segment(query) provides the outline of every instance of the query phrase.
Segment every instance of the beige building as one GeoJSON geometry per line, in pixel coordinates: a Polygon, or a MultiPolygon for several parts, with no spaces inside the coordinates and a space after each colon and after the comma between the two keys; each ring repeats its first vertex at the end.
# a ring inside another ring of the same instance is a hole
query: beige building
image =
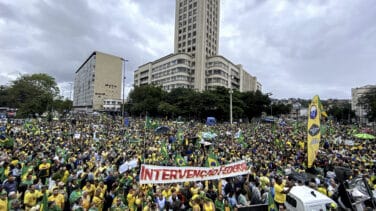
{"type": "Polygon", "coordinates": [[[220,0],[176,0],[175,24],[174,53],[140,66],[135,72],[134,77],[134,85],[138,86],[146,84],[153,84],[161,86],[168,91],[177,87],[191,88],[200,91],[211,89],[220,86],[236,89],[242,91],[254,91],[262,89],[261,84],[257,82],[257,78],[251,75],[240,65],[236,65],[224,57],[218,55],[219,37],[220,0]]]}
{"type": "Polygon", "coordinates": [[[366,86],[354,88],[351,89],[352,95],[351,104],[351,108],[355,113],[355,114],[359,119],[361,124],[362,123],[367,123],[368,121],[366,117],[367,113],[365,108],[357,103],[359,103],[359,98],[373,88],[376,88],[376,85],[366,85],[366,86]]]}
{"type": "Polygon", "coordinates": [[[122,77],[122,59],[119,57],[95,51],[89,57],[77,70],[75,74],[74,87],[73,107],[75,111],[96,111],[105,109],[103,106],[106,99],[121,99],[122,77]]]}

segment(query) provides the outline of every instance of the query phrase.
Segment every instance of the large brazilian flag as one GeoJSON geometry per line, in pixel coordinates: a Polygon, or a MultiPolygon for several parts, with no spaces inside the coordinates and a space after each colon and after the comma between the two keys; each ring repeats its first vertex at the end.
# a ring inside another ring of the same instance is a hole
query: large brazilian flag
{"type": "Polygon", "coordinates": [[[307,135],[308,163],[308,168],[311,168],[316,157],[319,147],[321,136],[320,127],[321,109],[319,96],[315,95],[309,107],[308,114],[308,120],[307,135]]]}

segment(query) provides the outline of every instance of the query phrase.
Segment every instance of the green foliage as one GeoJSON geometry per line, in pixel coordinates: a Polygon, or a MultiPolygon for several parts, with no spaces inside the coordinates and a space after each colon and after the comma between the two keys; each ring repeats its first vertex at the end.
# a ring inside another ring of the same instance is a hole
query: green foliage
{"type": "Polygon", "coordinates": [[[351,110],[351,106],[350,103],[348,103],[341,105],[337,105],[331,106],[328,110],[328,115],[332,117],[337,121],[342,122],[350,122],[348,121],[355,117],[355,115],[354,111],[351,110]]]}
{"type": "Polygon", "coordinates": [[[376,121],[376,88],[371,88],[370,90],[361,97],[359,99],[359,104],[364,107],[367,113],[367,116],[370,121],[376,121]]]}
{"type": "Polygon", "coordinates": [[[271,110],[267,112],[270,114],[271,114],[271,111],[273,115],[278,116],[282,114],[288,114],[290,113],[292,109],[292,105],[291,104],[277,103],[275,104],[271,104],[271,110]]]}
{"type": "Polygon", "coordinates": [[[71,110],[73,102],[67,99],[63,100],[62,97],[58,96],[59,92],[59,88],[58,88],[54,78],[46,74],[40,73],[39,74],[25,75],[21,75],[19,78],[12,82],[10,86],[0,86],[0,107],[9,107],[18,109],[17,116],[20,117],[26,117],[30,115],[34,115],[36,113],[41,114],[47,111],[55,110],[61,113],[71,110]]]}
{"type": "Polygon", "coordinates": [[[54,78],[46,74],[39,73],[41,74],[23,75],[14,81],[12,83],[8,90],[8,107],[19,108],[17,115],[24,116],[28,116],[29,114],[42,113],[51,107],[53,103],[53,99],[58,95],[59,91],[56,83],[54,78]]]}
{"type": "Polygon", "coordinates": [[[71,110],[73,106],[73,102],[71,100],[67,99],[63,100],[64,99],[57,99],[53,101],[53,109],[57,111],[62,114],[63,113],[64,113],[71,110]]]}
{"type": "Polygon", "coordinates": [[[0,107],[8,107],[9,101],[9,96],[8,98],[9,92],[9,87],[3,85],[1,86],[0,87],[0,107]]]}
{"type": "Polygon", "coordinates": [[[146,86],[141,86],[136,88],[130,92],[129,97],[130,100],[132,104],[131,103],[131,108],[130,110],[132,114],[146,114],[146,112],[150,115],[155,117],[158,113],[158,107],[165,93],[160,87],[156,87],[149,85],[144,85],[146,86]]]}
{"type": "MultiPolygon", "coordinates": [[[[229,121],[229,96],[230,98],[229,89],[223,87],[219,87],[214,90],[208,90],[201,92],[197,92],[191,89],[181,88],[174,89],[169,92],[165,92],[159,87],[148,85],[146,86],[135,87],[129,94],[129,103],[126,108],[128,112],[135,116],[149,114],[147,115],[154,116],[174,118],[180,116],[184,118],[202,120],[209,116],[214,116],[220,121],[229,121]]],[[[269,108],[270,100],[268,96],[263,94],[260,92],[251,92],[241,93],[235,90],[232,95],[233,105],[233,115],[234,119],[249,117],[247,118],[259,117],[263,111],[267,111],[269,108]]]]}

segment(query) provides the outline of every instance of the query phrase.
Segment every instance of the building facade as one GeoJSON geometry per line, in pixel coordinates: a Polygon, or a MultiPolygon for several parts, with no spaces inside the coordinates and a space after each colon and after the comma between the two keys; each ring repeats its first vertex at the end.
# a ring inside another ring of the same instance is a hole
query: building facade
{"type": "Polygon", "coordinates": [[[74,85],[74,90],[73,105],[74,111],[85,111],[89,112],[94,111],[103,110],[104,100],[107,99],[121,99],[122,77],[122,59],[119,57],[95,51],[89,57],[77,70],[75,74],[74,85]]]}
{"type": "Polygon", "coordinates": [[[213,89],[217,86],[221,86],[234,89],[241,91],[252,91],[261,90],[262,88],[256,77],[252,76],[240,65],[236,65],[224,57],[218,55],[219,39],[220,0],[176,0],[175,22],[174,53],[140,66],[135,72],[134,77],[134,85],[137,86],[148,84],[161,85],[163,89],[168,91],[177,87],[191,88],[200,91],[213,89]]]}
{"type": "Polygon", "coordinates": [[[364,124],[368,122],[367,118],[366,117],[367,113],[365,108],[361,105],[359,103],[359,98],[363,95],[369,91],[374,88],[376,88],[376,85],[366,85],[366,86],[354,88],[353,87],[351,91],[352,95],[351,104],[351,108],[355,113],[356,117],[359,118],[359,122],[362,124],[364,124]]]}

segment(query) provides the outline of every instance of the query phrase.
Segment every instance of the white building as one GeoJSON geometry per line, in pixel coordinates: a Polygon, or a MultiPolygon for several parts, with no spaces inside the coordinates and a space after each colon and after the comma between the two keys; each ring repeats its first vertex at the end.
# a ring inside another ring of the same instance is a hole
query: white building
{"type": "Polygon", "coordinates": [[[355,110],[355,115],[359,118],[360,122],[361,123],[363,124],[368,122],[368,120],[366,117],[367,113],[365,107],[359,104],[359,98],[370,90],[374,88],[376,88],[376,85],[366,85],[366,86],[354,88],[353,87],[351,91],[352,93],[351,108],[354,112],[355,110]]]}
{"type": "Polygon", "coordinates": [[[263,89],[261,84],[257,82],[257,78],[249,74],[241,65],[233,63],[224,57],[218,55],[219,37],[220,0],[176,0],[175,24],[174,53],[140,66],[135,72],[134,77],[134,86],[140,86],[146,84],[153,84],[162,86],[163,89],[168,91],[174,88],[182,87],[187,88],[192,88],[199,91],[210,89],[220,86],[236,89],[240,91],[254,91],[263,89]]]}

